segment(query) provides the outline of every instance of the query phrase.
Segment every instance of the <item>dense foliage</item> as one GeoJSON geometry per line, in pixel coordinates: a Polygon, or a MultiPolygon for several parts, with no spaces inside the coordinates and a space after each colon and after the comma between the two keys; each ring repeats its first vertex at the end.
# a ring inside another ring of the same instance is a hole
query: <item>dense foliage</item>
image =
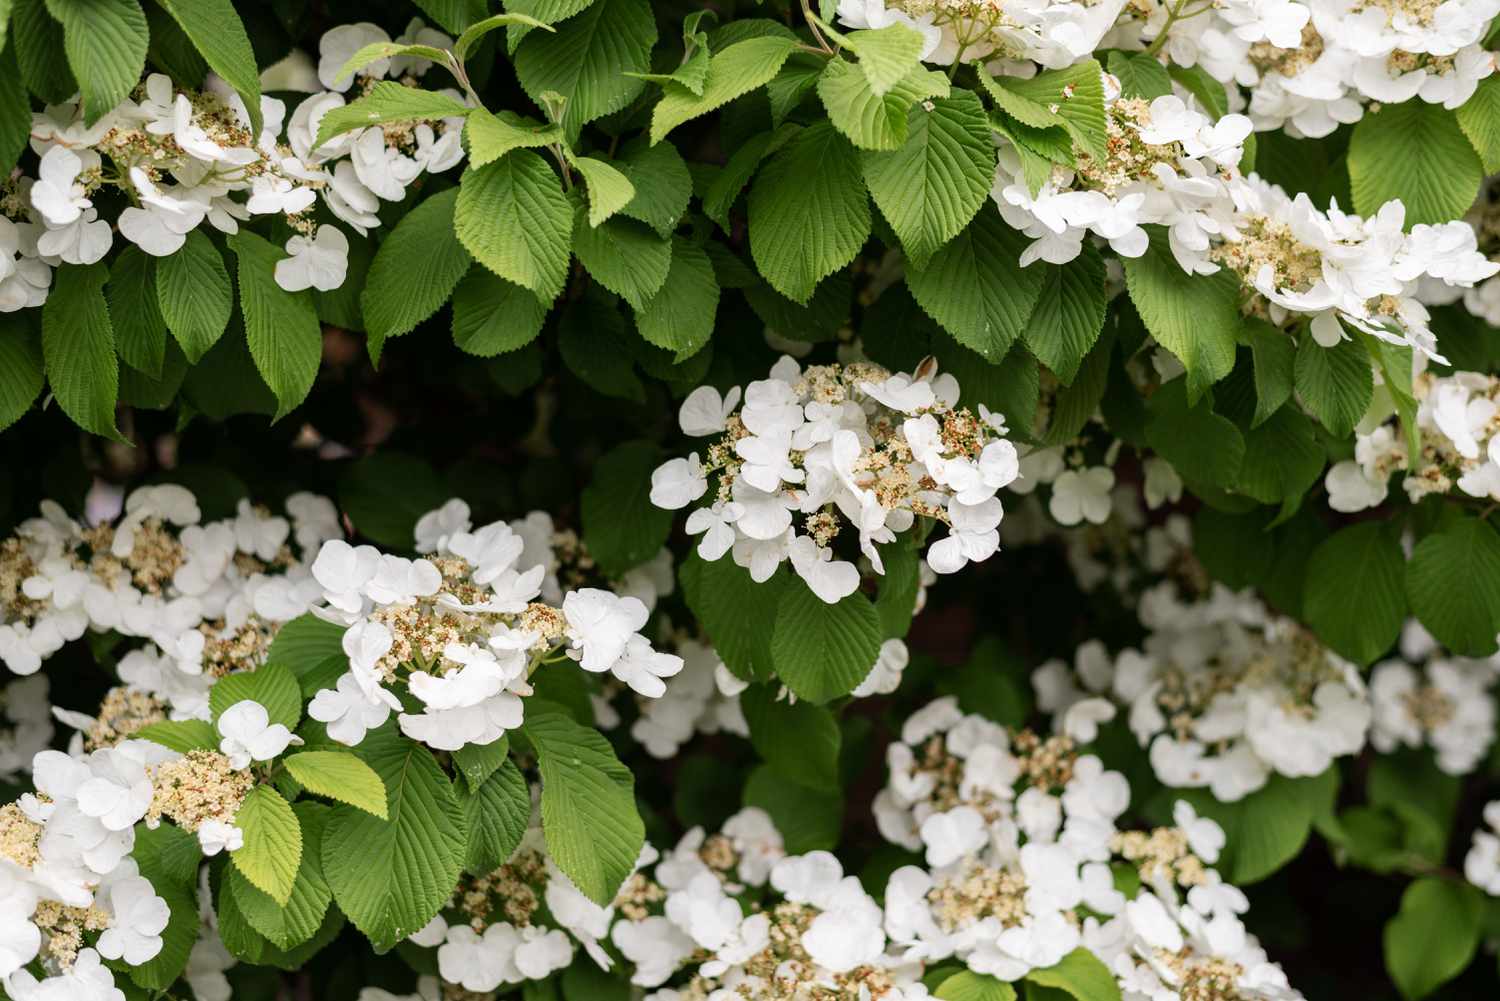
{"type": "Polygon", "coordinates": [[[1500,534],[1500,0],[832,0],[702,5],[684,0],[0,0],[0,563],[0,994],[14,1001],[317,999],[348,1001],[1230,1001],[1234,999],[1494,997],[1500,944],[1500,534]]]}

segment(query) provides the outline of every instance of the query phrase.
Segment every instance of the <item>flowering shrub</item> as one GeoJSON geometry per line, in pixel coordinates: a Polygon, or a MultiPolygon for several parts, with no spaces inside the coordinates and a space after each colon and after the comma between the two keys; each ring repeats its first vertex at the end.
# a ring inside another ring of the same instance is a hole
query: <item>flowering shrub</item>
{"type": "Polygon", "coordinates": [[[0,4],[0,601],[0,997],[18,1001],[1211,1001],[1495,996],[1500,937],[1500,132],[1500,0],[779,0],[751,5],[648,0],[13,0],[0,4]]]}

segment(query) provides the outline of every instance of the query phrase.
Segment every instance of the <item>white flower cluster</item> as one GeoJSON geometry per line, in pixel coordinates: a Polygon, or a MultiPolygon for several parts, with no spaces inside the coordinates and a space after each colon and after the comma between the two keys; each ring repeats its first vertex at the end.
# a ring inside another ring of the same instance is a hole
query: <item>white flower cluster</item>
{"type": "Polygon", "coordinates": [[[1452,109],[1464,103],[1495,68],[1494,56],[1481,45],[1490,23],[1500,11],[1498,0],[1221,0],[1210,4],[1201,0],[1158,0],[1143,5],[1150,12],[1143,22],[1125,23],[1106,40],[1127,48],[1161,40],[1160,53],[1179,66],[1199,66],[1235,94],[1238,86],[1250,89],[1248,112],[1259,132],[1282,128],[1295,137],[1319,138],[1361,118],[1369,102],[1395,104],[1415,98],[1452,109]]]}
{"type": "Polygon", "coordinates": [[[706,561],[729,555],[757,581],[767,580],[786,559],[819,598],[833,604],[858,589],[861,572],[855,563],[835,557],[831,544],[848,521],[858,533],[858,548],[878,574],[884,570],[877,544],[891,542],[921,515],[947,524],[948,534],[928,547],[926,562],[937,573],[952,573],[997,551],[1003,507],[994,494],[1017,477],[1017,453],[1005,435],[1004,418],[980,405],[978,415],[957,406],[960,386],[950,374],[939,375],[931,358],[923,361],[912,375],[893,374],[869,362],[801,368],[790,356],[782,356],[767,378],[747,385],[742,408],[738,386],[723,397],[711,386],[698,387],[683,402],[679,416],[683,432],[694,437],[717,436],[702,462],[696,454],[667,461],[653,473],[650,497],[656,506],[676,510],[695,502],[709,490],[709,476],[717,478],[712,502],[689,515],[687,531],[703,535],[697,550],[706,561]]]}
{"type": "Polygon", "coordinates": [[[1471,847],[1465,858],[1464,873],[1468,880],[1489,895],[1500,897],[1500,799],[1487,804],[1482,812],[1486,827],[1478,830],[1473,835],[1471,847]]]}
{"type": "Polygon", "coordinates": [[[1458,371],[1444,377],[1423,371],[1414,378],[1413,392],[1418,402],[1415,430],[1420,442],[1419,467],[1411,468],[1404,427],[1396,416],[1367,430],[1356,429],[1355,458],[1335,463],[1324,476],[1330,505],[1335,511],[1356,512],[1380,505],[1387,496],[1389,479],[1395,471],[1405,471],[1403,485],[1412,503],[1432,494],[1458,493],[1475,498],[1500,501],[1500,394],[1500,378],[1482,373],[1458,371]]]}
{"type": "Polygon", "coordinates": [[[555,557],[550,548],[537,552],[537,521],[472,526],[468,505],[455,500],[422,517],[416,528],[418,547],[430,556],[413,560],[335,539],[325,543],[310,568],[319,591],[313,613],[347,627],[341,641],[351,667],[333,689],[320,690],[308,708],[309,715],[327,724],[330,737],[352,747],[395,711],[404,734],[441,751],[492,743],[523,722],[523,697],[531,694],[530,675],[545,664],[570,659],[590,673],[608,673],[643,696],[656,698],[665,692],[664,680],[683,669],[681,657],[657,652],[641,632],[651,612],[641,598],[597,587],[569,588],[556,606],[538,601],[555,557]],[[424,705],[421,713],[402,712],[400,689],[424,705]]]}
{"type": "Polygon", "coordinates": [[[1092,738],[1076,728],[1114,715],[1111,702],[1127,708],[1129,728],[1145,748],[1158,780],[1172,788],[1206,787],[1221,801],[1235,801],[1262,787],[1273,773],[1295,778],[1321,774],[1336,758],[1361,751],[1372,722],[1371,704],[1359,672],[1292,621],[1271,615],[1250,593],[1236,594],[1217,584],[1203,601],[1180,601],[1170,580],[1145,592],[1139,603],[1140,622],[1149,631],[1141,651],[1125,649],[1112,664],[1100,648],[1084,646],[1074,671],[1057,660],[1041,666],[1032,677],[1041,710],[1061,715],[1065,728],[1086,741],[1092,738]]]}
{"type": "MultiPolygon", "coordinates": [[[[380,60],[341,82],[333,77],[364,43],[391,40],[379,27],[364,23],[336,27],[323,36],[318,79],[328,89],[305,98],[287,121],[284,101],[261,97],[262,129],[256,135],[243,100],[219,78],[210,75],[202,91],[180,91],[165,74],[150,74],[127,100],[89,125],[79,99],[33,114],[30,146],[39,158],[36,175],[11,178],[0,198],[0,312],[40,306],[47,296],[53,266],[101,261],[113,243],[112,228],[147,253],[161,258],[181,250],[189,234],[205,222],[222,233],[237,233],[239,223],[258,215],[279,215],[295,230],[275,271],[276,282],[289,291],[339,288],[347,272],[348,238],[337,225],[316,223],[311,214],[319,198],[331,214],[362,235],[377,225],[380,201],[399,201],[421,173],[445,171],[462,161],[460,119],[368,127],[348,132],[316,146],[317,131],[326,113],[343,105],[350,87],[365,89],[388,74],[398,79],[422,77],[432,63],[409,57],[380,60]],[[110,187],[125,191],[130,202],[113,222],[100,218],[94,199],[110,187]]],[[[449,46],[453,41],[415,21],[407,33],[428,45],[449,46]]],[[[443,92],[461,102],[460,92],[443,92]]]]}
{"type": "Polygon", "coordinates": [[[1439,768],[1446,773],[1461,776],[1472,772],[1486,757],[1496,737],[1496,709],[1491,691],[1500,668],[1495,659],[1477,660],[1439,655],[1438,646],[1417,622],[1408,622],[1399,645],[1404,659],[1392,659],[1375,665],[1369,683],[1373,717],[1369,742],[1380,753],[1389,753],[1401,747],[1419,748],[1430,745],[1439,768]]]}
{"type": "Polygon", "coordinates": [[[1006,74],[1030,77],[1038,67],[1059,70],[1091,55],[1125,9],[1126,0],[911,0],[840,0],[837,9],[839,22],[850,28],[882,28],[899,22],[917,30],[924,38],[923,60],[943,65],[985,59],[1006,74]]]}
{"type": "Polygon", "coordinates": [[[1271,963],[1240,921],[1248,901],[1211,868],[1225,842],[1223,830],[1178,801],[1173,826],[1146,832],[1116,830],[1115,820],[1130,804],[1129,784],[1091,755],[1079,755],[1070,736],[1009,732],[982,717],[962,714],[952,699],[940,699],[910,717],[887,753],[891,779],[874,804],[881,831],[898,845],[925,852],[926,867],[908,866],[893,872],[885,893],[885,928],[904,959],[932,962],[957,955],[970,969],[1009,981],[1054,964],[1079,947],[1099,958],[1115,975],[1124,998],[1137,999],[1197,998],[1206,984],[1244,998],[1296,998],[1280,968],[1271,963]],[[1137,869],[1142,886],[1131,898],[1117,888],[1111,861],[1137,869]]]}
{"type": "Polygon", "coordinates": [[[181,486],[166,484],[137,488],[126,497],[119,521],[86,526],[74,521],[56,502],[42,502],[41,516],[23,522],[13,536],[0,542],[0,661],[16,674],[31,675],[66,643],[88,632],[112,632],[148,643],[123,654],[117,672],[130,689],[157,698],[177,717],[208,719],[207,691],[217,676],[259,665],[278,625],[303,613],[318,590],[305,561],[325,540],[342,534],[336,511],[329,500],[306,492],[287,498],[284,517],[242,499],[234,517],[204,523],[195,495],[181,486]]]}
{"type": "Polygon", "coordinates": [[[1215,122],[1193,107],[1191,98],[1172,94],[1148,102],[1115,96],[1107,100],[1108,155],[1101,161],[1075,145],[1076,168],[1056,166],[1034,193],[1017,148],[1003,139],[992,195],[1007,223],[1034,239],[1020,259],[1024,267],[1038,259],[1059,264],[1074,260],[1089,234],[1104,240],[1122,257],[1139,257],[1149,249],[1145,224],[1166,226],[1171,250],[1184,273],[1202,275],[1229,268],[1257,298],[1252,306],[1280,325],[1290,318],[1307,317],[1313,338],[1327,348],[1345,337],[1344,324],[1438,358],[1424,303],[1434,287],[1466,290],[1500,271],[1479,252],[1473,228],[1461,221],[1403,229],[1405,210],[1399,201],[1388,202],[1369,220],[1341,212],[1335,204],[1322,213],[1304,193],[1293,198],[1255,175],[1241,176],[1236,167],[1252,123],[1242,115],[1229,114],[1215,122]]]}

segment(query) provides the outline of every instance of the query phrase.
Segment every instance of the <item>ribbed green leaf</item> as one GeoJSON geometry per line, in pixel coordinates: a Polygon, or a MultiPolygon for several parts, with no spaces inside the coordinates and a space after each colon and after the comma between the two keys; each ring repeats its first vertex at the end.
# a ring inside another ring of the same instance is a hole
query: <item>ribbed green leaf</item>
{"type": "Polygon", "coordinates": [[[322,872],[322,839],[332,809],[316,803],[297,803],[292,808],[301,832],[302,847],[289,899],[280,903],[257,887],[237,868],[226,870],[225,877],[226,890],[235,896],[238,907],[249,925],[279,948],[290,949],[311,939],[322,925],[333,895],[322,872]]]}
{"type": "Polygon", "coordinates": [[[1114,976],[1102,961],[1084,947],[1078,947],[1053,966],[1030,971],[1025,978],[1028,982],[1063,991],[1078,1001],[1119,1001],[1121,993],[1114,976]]]}
{"type": "Polygon", "coordinates": [[[1107,303],[1105,286],[1106,270],[1102,257],[1094,246],[1086,242],[1079,257],[1065,265],[1038,262],[1030,267],[1044,267],[1042,287],[1033,311],[1022,330],[1026,347],[1066,385],[1072,382],[1083,360],[1097,340],[1103,328],[1107,303]]]}
{"type": "Polygon", "coordinates": [[[880,620],[871,601],[858,591],[833,604],[825,603],[798,578],[789,582],[780,596],[772,629],[770,656],[778,678],[799,697],[819,704],[847,694],[863,681],[876,661],[881,643],[880,620]]]}
{"type": "Polygon", "coordinates": [[[596,0],[579,14],[558,24],[555,32],[529,32],[515,52],[514,65],[521,87],[540,104],[544,93],[555,92],[566,99],[560,123],[571,136],[584,124],[624,107],[644,90],[645,82],[624,74],[650,69],[650,52],[657,38],[655,18],[648,0],[596,0]]]}
{"type": "Polygon", "coordinates": [[[200,228],[190,232],[182,249],[156,261],[156,293],[161,316],[191,363],[197,363],[218,340],[227,328],[233,305],[233,290],[221,253],[200,228]]]}
{"type": "Polygon", "coordinates": [[[540,333],[548,312],[548,304],[542,301],[531,291],[476,267],[459,283],[453,295],[452,331],[454,344],[465,352],[481,357],[490,357],[521,348],[533,341],[540,333]]]}
{"type": "Polygon", "coordinates": [[[664,88],[664,96],[654,110],[651,128],[651,143],[656,144],[678,125],[714,110],[727,103],[766,84],[775,76],[798,43],[784,36],[771,35],[748,39],[728,46],[711,56],[707,78],[700,96],[687,89],[668,84],[664,88]]]}
{"type": "Polygon", "coordinates": [[[498,275],[533,291],[549,303],[560,293],[567,278],[573,212],[554,172],[540,156],[527,150],[517,150],[482,168],[464,171],[455,213],[455,226],[459,239],[476,260],[498,275]]]}
{"type": "Polygon", "coordinates": [[[539,148],[562,142],[562,130],[557,126],[536,122],[506,110],[494,115],[482,108],[473,110],[465,121],[464,130],[469,149],[469,165],[478,168],[493,162],[512,150],[522,148],[539,148]]]}
{"type": "Polygon", "coordinates": [[[693,191],[693,182],[686,163],[672,144],[649,145],[642,137],[625,145],[612,164],[627,177],[635,189],[635,196],[621,210],[622,214],[646,223],[664,237],[672,232],[686,211],[693,191]]]}
{"type": "Polygon", "coordinates": [[[258,134],[261,129],[260,92],[259,74],[254,53],[242,22],[230,0],[157,0],[158,4],[175,20],[213,71],[233,87],[243,100],[251,118],[252,130],[258,134]]]}
{"type": "Polygon", "coordinates": [[[305,400],[317,374],[322,348],[321,328],[310,291],[289,293],[279,287],[274,278],[275,263],[284,257],[283,251],[243,227],[227,243],[238,259],[237,271],[240,301],[250,353],[260,374],[277,398],[277,421],[305,400]]]}
{"type": "Polygon", "coordinates": [[[158,303],[156,261],[137,247],[131,245],[122,249],[112,264],[106,289],[107,303],[115,332],[119,357],[125,364],[155,379],[161,377],[166,350],[167,326],[158,303]]]}
{"type": "Polygon", "coordinates": [[[344,106],[335,108],[326,113],[320,122],[315,148],[343,133],[389,122],[418,121],[468,116],[470,110],[467,106],[445,95],[432,91],[408,87],[393,81],[381,81],[374,84],[368,93],[344,106]]]}
{"type": "Polygon", "coordinates": [[[352,753],[332,751],[304,751],[285,758],[283,763],[289,774],[309,791],[363,810],[382,819],[387,819],[386,791],[380,778],[369,765],[352,753]]]}
{"type": "Polygon", "coordinates": [[[78,93],[79,88],[69,68],[65,50],[63,28],[48,12],[43,0],[14,0],[10,30],[21,75],[28,89],[48,104],[61,103],[78,93]]]}
{"type": "Polygon", "coordinates": [[[1239,282],[1226,268],[1207,276],[1188,276],[1174,260],[1164,231],[1152,226],[1150,248],[1139,258],[1127,258],[1123,261],[1129,294],[1149,332],[1155,340],[1179,359],[1188,370],[1188,399],[1194,403],[1208,387],[1228,374],[1233,366],[1237,333],[1241,325],[1239,310],[1239,282]]]}
{"type": "Polygon", "coordinates": [[[1413,1001],[1427,996],[1463,971],[1470,963],[1480,943],[1485,900],[1477,888],[1465,882],[1436,876],[1428,876],[1411,883],[1403,893],[1399,913],[1385,925],[1383,937],[1386,968],[1404,998],[1413,1001]]]}
{"type": "Polygon", "coordinates": [[[525,835],[531,815],[532,801],[526,781],[514,763],[507,760],[470,794],[460,796],[467,819],[468,837],[465,866],[476,872],[488,872],[500,866],[510,857],[525,835]]]}
{"type": "Polygon", "coordinates": [[[1500,631],[1500,535],[1483,519],[1467,517],[1455,520],[1423,539],[1414,549],[1405,574],[1406,593],[1414,614],[1426,629],[1455,655],[1486,658],[1497,650],[1496,636],[1500,631]]]}
{"type": "MultiPolygon", "coordinates": [[[[14,43],[0,42],[3,51],[0,55],[0,176],[9,176],[22,152],[26,149],[31,125],[31,105],[18,65],[14,43]]],[[[2,4],[6,9],[0,11],[0,19],[8,22],[9,14],[8,4],[2,4]]],[[[4,29],[0,27],[0,39],[4,34],[4,29]]]]}
{"type": "Polygon", "coordinates": [[[662,287],[668,276],[672,259],[671,243],[646,227],[629,219],[612,219],[596,227],[590,225],[581,205],[576,216],[573,233],[573,250],[594,279],[638,309],[643,308],[662,287]]]}
{"type": "Polygon", "coordinates": [[[592,480],[581,496],[581,505],[584,541],[603,572],[610,577],[617,577],[654,556],[666,541],[673,521],[672,512],[655,506],[649,499],[651,474],[663,457],[659,446],[652,442],[636,440],[618,445],[594,464],[592,480]]]}
{"type": "Polygon", "coordinates": [[[698,352],[712,337],[720,295],[720,288],[707,254],[699,247],[680,237],[674,237],[671,246],[671,264],[665,281],[660,289],[636,314],[637,329],[647,342],[673,352],[676,361],[682,361],[698,352]]]}
{"type": "Polygon", "coordinates": [[[1462,217],[1476,198],[1485,172],[1479,155],[1471,145],[1453,112],[1415,97],[1402,104],[1369,111],[1355,127],[1350,141],[1347,159],[1354,209],[1363,216],[1375,215],[1386,202],[1398,198],[1405,205],[1405,226],[1439,223],[1462,217]]]}
{"type": "Polygon", "coordinates": [[[65,47],[68,63],[80,85],[86,122],[92,124],[116,107],[139,82],[144,70],[150,30],[138,0],[46,0],[47,8],[63,26],[65,47]]]}
{"type": "Polygon", "coordinates": [[[843,739],[837,721],[828,709],[803,701],[792,702],[777,700],[774,685],[754,685],[741,694],[741,703],[750,731],[750,739],[758,754],[780,774],[803,786],[833,792],[839,791],[838,763],[843,739]]]}
{"type": "Polygon", "coordinates": [[[54,272],[53,285],[42,311],[42,343],[48,381],[59,405],[81,428],[101,436],[122,440],[114,420],[118,389],[118,369],[114,333],[103,291],[108,273],[102,262],[86,266],[63,265],[54,272]]]}
{"type": "Polygon", "coordinates": [[[255,671],[228,675],[216,681],[209,694],[210,708],[215,722],[229,708],[240,701],[251,700],[260,704],[266,709],[270,723],[279,723],[294,731],[300,720],[302,707],[301,688],[289,667],[279,662],[266,664],[255,671]]]}
{"type": "Polygon", "coordinates": [[[866,150],[899,150],[909,137],[909,112],[919,101],[950,94],[949,80],[940,72],[916,68],[885,95],[875,95],[867,77],[846,60],[831,59],[818,78],[816,86],[831,123],[855,145],[866,150]]]}
{"type": "Polygon", "coordinates": [[[596,227],[619,211],[635,197],[636,192],[634,186],[627,177],[608,162],[594,157],[575,157],[568,158],[571,166],[578,171],[585,183],[589,207],[588,218],[590,226],[596,227]]]}
{"type": "Polygon", "coordinates": [[[451,188],[426,199],[406,214],[380,245],[371,264],[361,301],[371,357],[378,364],[385,340],[408,333],[445,304],[471,264],[471,257],[454,232],[455,207],[460,189],[451,188]]]}
{"type": "Polygon", "coordinates": [[[42,389],[44,378],[44,366],[42,350],[35,334],[17,314],[8,314],[0,319],[0,430],[7,428],[28,411],[42,389]]]}
{"type": "Polygon", "coordinates": [[[1343,528],[1318,546],[1309,557],[1303,589],[1303,617],[1329,647],[1358,664],[1368,664],[1386,652],[1399,635],[1407,611],[1403,553],[1391,527],[1379,522],[1367,522],[1343,528]]]}
{"type": "Polygon", "coordinates": [[[283,906],[289,902],[300,864],[303,846],[300,824],[290,805],[269,785],[260,785],[253,788],[235,815],[234,824],[243,830],[244,844],[229,855],[234,867],[255,887],[283,906]]]}
{"type": "Polygon", "coordinates": [[[1304,335],[1299,342],[1295,361],[1294,382],[1297,394],[1308,408],[1332,434],[1342,437],[1348,436],[1364,414],[1370,402],[1374,387],[1370,357],[1356,340],[1346,339],[1331,348],[1321,347],[1310,335],[1304,335]]]}
{"type": "Polygon", "coordinates": [[[923,35],[910,26],[899,22],[877,29],[852,32],[843,37],[843,44],[858,55],[859,67],[868,80],[874,93],[879,96],[887,93],[917,67],[925,44],[923,35]]]}

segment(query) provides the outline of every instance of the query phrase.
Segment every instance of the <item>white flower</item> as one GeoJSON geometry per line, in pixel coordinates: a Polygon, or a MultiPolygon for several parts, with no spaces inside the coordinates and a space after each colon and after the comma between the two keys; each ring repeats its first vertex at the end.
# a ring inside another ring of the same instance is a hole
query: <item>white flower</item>
{"type": "Polygon", "coordinates": [[[1085,520],[1095,524],[1101,524],[1108,519],[1111,508],[1111,494],[1115,481],[1114,471],[1106,467],[1093,467],[1082,471],[1068,470],[1059,474],[1053,483],[1048,508],[1054,519],[1064,526],[1076,525],[1085,520]]]}
{"type": "Polygon", "coordinates": [[[231,766],[236,769],[247,769],[252,761],[267,761],[279,756],[290,744],[302,744],[301,738],[295,737],[284,724],[270,722],[266,707],[252,700],[243,700],[233,704],[222,713],[217,723],[217,729],[222,738],[218,750],[229,758],[231,766]]]}
{"type": "Polygon", "coordinates": [[[649,613],[644,604],[634,597],[622,597],[602,589],[584,588],[567,593],[561,610],[567,622],[567,634],[583,668],[596,673],[611,670],[624,653],[631,638],[646,623],[649,613]]]}
{"type": "Polygon", "coordinates": [[[391,41],[390,36],[376,25],[366,21],[334,27],[325,33],[320,40],[317,75],[324,88],[341,93],[350,90],[356,74],[376,78],[385,77],[391,65],[391,58],[377,59],[341,79],[337,78],[338,73],[356,53],[368,45],[391,41]]]}
{"type": "Polygon", "coordinates": [[[983,816],[971,806],[961,805],[945,812],[933,814],[921,823],[920,834],[926,849],[926,860],[930,866],[941,868],[977,851],[988,843],[989,838],[983,816]]]}
{"type": "Polygon", "coordinates": [[[31,185],[30,194],[32,205],[42,216],[49,228],[60,228],[75,223],[93,204],[86,196],[84,186],[76,182],[79,174],[84,168],[83,160],[71,150],[62,146],[52,146],[41,158],[38,168],[38,179],[31,185]]]}
{"type": "Polygon", "coordinates": [[[150,882],[139,876],[130,876],[110,883],[107,895],[107,907],[111,914],[111,925],[100,935],[96,947],[103,957],[138,966],[154,958],[161,950],[163,942],[161,935],[168,923],[171,913],[166,901],[156,895],[150,882]]]}
{"type": "Polygon", "coordinates": [[[208,819],[201,824],[196,832],[203,855],[211,857],[223,851],[233,852],[242,847],[244,842],[243,830],[235,825],[216,819],[208,819]]]}
{"type": "Polygon", "coordinates": [[[1191,850],[1205,862],[1212,864],[1218,861],[1219,856],[1226,842],[1226,835],[1220,826],[1211,819],[1199,817],[1191,804],[1184,800],[1179,800],[1174,804],[1173,815],[1174,824],[1186,835],[1191,850]]]}
{"type": "Polygon", "coordinates": [[[686,458],[679,457],[668,460],[654,470],[651,477],[650,498],[652,504],[663,509],[676,510],[685,507],[703,495],[708,485],[697,454],[693,454],[686,458]]]}
{"type": "Polygon", "coordinates": [[[290,256],[277,262],[274,271],[275,280],[282,289],[293,293],[313,287],[323,292],[341,288],[347,274],[349,245],[346,237],[337,226],[323,225],[317,228],[315,236],[311,239],[299,234],[288,238],[285,249],[290,256]]]}
{"type": "Polygon", "coordinates": [[[740,387],[734,387],[722,397],[714,387],[705,385],[694,389],[684,400],[679,410],[679,424],[684,434],[699,437],[720,433],[725,429],[727,420],[740,402],[740,387]]]}
{"type": "Polygon", "coordinates": [[[851,562],[833,559],[831,551],[819,546],[810,536],[798,536],[792,542],[788,554],[797,573],[820,599],[829,604],[834,604],[855,591],[859,585],[859,571],[851,562]]]}

